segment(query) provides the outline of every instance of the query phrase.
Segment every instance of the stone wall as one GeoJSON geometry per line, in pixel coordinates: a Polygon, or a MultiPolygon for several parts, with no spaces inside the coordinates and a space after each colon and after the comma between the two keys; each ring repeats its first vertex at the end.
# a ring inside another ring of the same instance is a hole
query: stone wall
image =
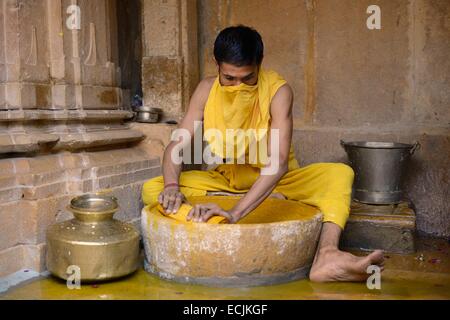
{"type": "Polygon", "coordinates": [[[200,77],[217,74],[212,59],[212,46],[217,33],[224,27],[240,23],[254,27],[261,33],[265,44],[265,58],[262,66],[277,71],[285,77],[293,88],[295,96],[294,107],[295,124],[294,141],[297,157],[302,165],[326,161],[346,161],[345,153],[339,144],[339,140],[370,140],[395,141],[409,143],[419,141],[423,148],[414,155],[412,165],[407,175],[406,193],[416,205],[418,231],[441,236],[450,236],[450,189],[449,185],[450,151],[450,37],[450,2],[445,0],[428,1],[424,0],[380,0],[376,1],[326,0],[281,0],[249,0],[243,1],[199,0],[199,47],[200,77]],[[367,7],[374,4],[381,8],[381,30],[370,30],[366,27],[367,7]]]}
{"type": "Polygon", "coordinates": [[[140,211],[142,207],[140,196],[143,182],[149,178],[160,174],[160,162],[158,157],[151,158],[145,151],[139,148],[129,148],[92,152],[87,151],[77,153],[63,152],[53,155],[47,155],[32,157],[18,157],[0,160],[1,175],[0,180],[0,223],[2,230],[0,234],[0,277],[25,268],[40,271],[45,270],[45,233],[49,225],[64,220],[73,218],[66,208],[72,198],[76,195],[91,192],[98,192],[112,194],[118,198],[120,209],[115,218],[134,223],[139,226],[140,211]]]}

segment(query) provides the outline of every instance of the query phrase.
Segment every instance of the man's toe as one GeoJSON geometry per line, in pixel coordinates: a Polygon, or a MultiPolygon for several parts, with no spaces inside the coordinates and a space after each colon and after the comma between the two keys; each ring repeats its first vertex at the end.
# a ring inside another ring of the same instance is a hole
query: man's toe
{"type": "Polygon", "coordinates": [[[378,265],[383,263],[384,261],[384,255],[382,250],[375,250],[375,251],[371,253],[368,257],[370,257],[371,263],[371,264],[375,264],[378,265]]]}

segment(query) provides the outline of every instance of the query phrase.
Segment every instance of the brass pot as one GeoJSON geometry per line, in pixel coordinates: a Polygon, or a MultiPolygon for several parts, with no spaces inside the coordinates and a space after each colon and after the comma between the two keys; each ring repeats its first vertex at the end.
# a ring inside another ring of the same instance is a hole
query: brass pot
{"type": "Polygon", "coordinates": [[[54,275],[65,280],[73,274],[74,267],[68,269],[69,265],[79,267],[80,281],[90,281],[107,280],[127,275],[135,271],[139,265],[139,232],[130,224],[113,219],[113,215],[119,208],[116,197],[94,194],[87,194],[72,199],[68,210],[72,211],[75,219],[70,220],[55,224],[49,227],[47,231],[47,268],[54,275]]]}

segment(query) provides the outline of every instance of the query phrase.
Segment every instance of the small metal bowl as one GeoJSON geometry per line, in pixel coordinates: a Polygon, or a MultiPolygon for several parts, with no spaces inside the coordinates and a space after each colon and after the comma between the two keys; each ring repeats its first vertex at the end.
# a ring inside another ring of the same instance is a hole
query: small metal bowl
{"type": "Polygon", "coordinates": [[[141,106],[134,109],[135,112],[145,112],[160,113],[158,114],[162,113],[162,109],[160,108],[151,107],[145,106],[141,106]]]}
{"type": "Polygon", "coordinates": [[[157,123],[159,120],[159,113],[154,112],[140,111],[141,112],[137,112],[135,121],[139,122],[152,123],[157,123]]]}

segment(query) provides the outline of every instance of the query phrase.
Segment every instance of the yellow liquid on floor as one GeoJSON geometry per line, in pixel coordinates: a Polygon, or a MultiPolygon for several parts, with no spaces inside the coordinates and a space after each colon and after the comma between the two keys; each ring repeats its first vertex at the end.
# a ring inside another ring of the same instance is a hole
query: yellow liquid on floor
{"type": "Polygon", "coordinates": [[[128,277],[113,282],[94,284],[82,284],[80,290],[69,290],[65,282],[52,277],[38,280],[23,286],[13,289],[8,293],[0,297],[0,299],[129,299],[265,299],[284,299],[289,300],[294,299],[450,299],[450,275],[388,270],[383,273],[381,290],[369,290],[364,283],[313,283],[308,280],[302,280],[279,285],[244,288],[218,288],[195,285],[180,284],[163,280],[140,269],[139,271],[128,277]]]}
{"type": "Polygon", "coordinates": [[[6,294],[0,295],[0,299],[177,299],[284,299],[288,300],[309,299],[450,299],[450,244],[445,240],[420,240],[418,253],[411,255],[400,255],[388,254],[389,258],[385,262],[385,269],[381,277],[381,289],[369,290],[365,283],[313,283],[306,279],[278,285],[243,288],[219,288],[196,285],[183,284],[162,280],[155,276],[146,272],[141,268],[135,273],[130,276],[111,282],[94,284],[82,284],[80,290],[69,290],[64,281],[51,277],[39,279],[9,290],[6,294]],[[440,262],[436,264],[428,263],[430,258],[437,258],[440,262]],[[421,254],[426,258],[422,261],[416,258],[421,254]]]}

